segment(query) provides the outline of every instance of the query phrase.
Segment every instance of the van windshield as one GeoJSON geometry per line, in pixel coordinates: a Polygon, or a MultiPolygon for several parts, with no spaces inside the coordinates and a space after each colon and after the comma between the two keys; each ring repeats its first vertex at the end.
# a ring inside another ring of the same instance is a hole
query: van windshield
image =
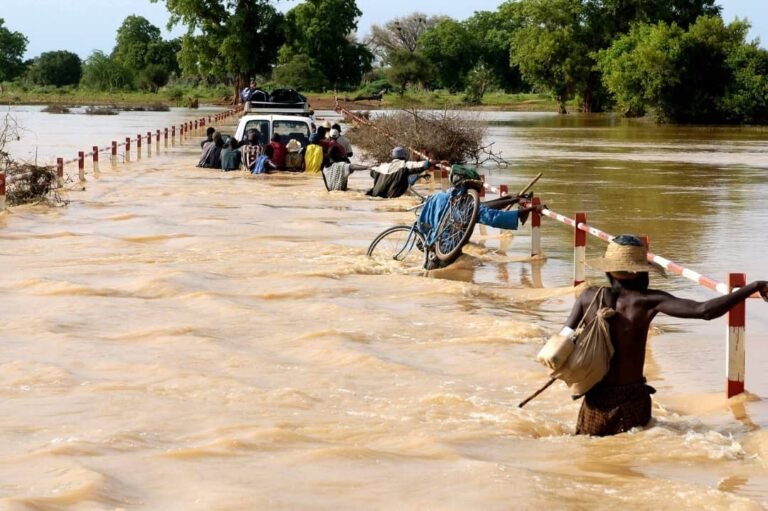
{"type": "Polygon", "coordinates": [[[303,148],[307,145],[310,134],[310,129],[307,122],[299,120],[275,120],[273,123],[273,134],[280,135],[280,140],[283,145],[285,145],[292,139],[297,140],[303,148]]]}

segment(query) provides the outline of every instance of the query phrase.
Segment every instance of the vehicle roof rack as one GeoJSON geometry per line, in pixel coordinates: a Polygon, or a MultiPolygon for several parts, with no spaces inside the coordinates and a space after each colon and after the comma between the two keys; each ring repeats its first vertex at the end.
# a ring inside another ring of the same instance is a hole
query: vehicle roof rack
{"type": "Polygon", "coordinates": [[[310,116],[312,113],[307,102],[289,103],[263,102],[254,102],[250,101],[245,103],[243,111],[244,114],[255,113],[262,113],[288,115],[310,116]]]}

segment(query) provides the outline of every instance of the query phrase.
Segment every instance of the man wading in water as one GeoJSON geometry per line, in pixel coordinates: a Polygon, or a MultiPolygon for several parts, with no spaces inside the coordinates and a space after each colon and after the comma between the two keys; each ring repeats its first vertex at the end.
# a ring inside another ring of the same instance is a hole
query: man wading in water
{"type": "MultiPolygon", "coordinates": [[[[666,292],[649,289],[649,269],[664,275],[663,269],[647,262],[647,250],[640,238],[630,235],[620,235],[610,243],[604,257],[589,262],[591,267],[605,271],[611,286],[604,295],[604,305],[613,308],[616,312],[609,320],[611,342],[615,350],[606,376],[585,394],[578,418],[576,434],[604,436],[625,432],[634,427],[647,425],[651,417],[651,395],[656,390],[647,385],[643,374],[647,336],[651,322],[659,312],[675,317],[710,320],[722,316],[734,306],[757,291],[768,302],[768,281],[755,281],[727,295],[703,302],[678,298],[666,292]]],[[[599,288],[587,288],[577,301],[567,322],[567,328],[576,329],[587,310],[587,324],[595,318],[596,308],[589,308],[599,288]]]]}

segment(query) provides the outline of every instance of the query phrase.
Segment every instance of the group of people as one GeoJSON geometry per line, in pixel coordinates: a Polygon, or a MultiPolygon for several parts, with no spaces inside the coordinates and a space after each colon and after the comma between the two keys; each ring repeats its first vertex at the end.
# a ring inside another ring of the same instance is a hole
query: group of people
{"type": "Polygon", "coordinates": [[[248,130],[246,140],[240,142],[233,137],[226,139],[213,127],[207,128],[206,139],[201,142],[201,156],[197,167],[219,169],[225,172],[244,169],[254,174],[268,173],[279,170],[297,171],[321,175],[328,191],[347,191],[349,177],[354,171],[369,170],[374,185],[367,191],[367,195],[383,198],[394,198],[402,196],[419,176],[428,170],[431,164],[430,160],[410,161],[408,151],[402,147],[395,147],[391,153],[391,161],[375,166],[352,164],[353,148],[347,137],[342,134],[341,126],[326,121],[322,126],[314,126],[305,148],[293,139],[284,145],[279,134],[274,134],[269,144],[260,144],[261,134],[255,129],[248,130]]]}

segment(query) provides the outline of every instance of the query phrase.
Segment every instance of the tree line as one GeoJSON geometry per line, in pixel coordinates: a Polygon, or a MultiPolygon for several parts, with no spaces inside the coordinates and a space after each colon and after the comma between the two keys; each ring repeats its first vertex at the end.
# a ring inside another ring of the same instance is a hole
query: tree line
{"type": "Polygon", "coordinates": [[[149,0],[164,3],[171,15],[169,26],[182,25],[187,29],[181,38],[165,42],[158,28],[139,16],[129,16],[117,31],[116,46],[110,54],[95,52],[81,64],[77,56],[66,51],[44,53],[30,62],[21,62],[27,39],[0,24],[0,82],[21,78],[40,85],[78,84],[102,90],[134,88],[156,91],[170,80],[196,81],[209,84],[225,83],[237,91],[252,77],[261,83],[295,88],[305,91],[339,90],[366,93],[447,90],[461,94],[467,103],[481,103],[487,91],[549,93],[564,114],[571,107],[587,112],[618,110],[629,116],[650,115],[663,122],[768,123],[768,52],[746,37],[750,25],[744,19],[725,24],[715,0],[512,0],[501,4],[495,11],[480,11],[463,21],[415,12],[374,26],[363,41],[356,34],[360,12],[355,0],[306,0],[282,14],[271,0],[149,0]]]}

